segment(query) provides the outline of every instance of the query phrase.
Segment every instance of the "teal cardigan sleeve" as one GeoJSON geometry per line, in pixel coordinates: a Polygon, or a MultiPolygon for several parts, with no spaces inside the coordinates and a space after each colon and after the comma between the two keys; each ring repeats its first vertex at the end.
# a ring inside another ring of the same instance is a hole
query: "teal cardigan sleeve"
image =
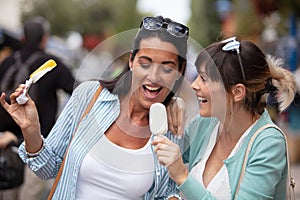
{"type": "Polygon", "coordinates": [[[184,183],[179,186],[179,188],[183,193],[185,197],[186,200],[207,200],[211,199],[212,200],[217,199],[213,196],[212,196],[210,192],[204,188],[202,184],[197,181],[190,173],[187,179],[186,179],[184,183]]]}

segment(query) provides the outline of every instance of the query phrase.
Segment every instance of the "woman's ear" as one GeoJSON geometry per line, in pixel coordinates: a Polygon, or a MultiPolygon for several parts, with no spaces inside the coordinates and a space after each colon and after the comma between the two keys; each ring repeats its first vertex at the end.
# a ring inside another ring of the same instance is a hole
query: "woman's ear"
{"type": "Polygon", "coordinates": [[[134,52],[130,51],[129,60],[128,59],[129,65],[129,67],[132,72],[133,60],[133,53],[134,52]]]}
{"type": "Polygon", "coordinates": [[[245,97],[246,93],[246,87],[242,84],[237,84],[232,87],[232,92],[233,100],[236,102],[242,101],[245,97]]]}
{"type": "Polygon", "coordinates": [[[179,80],[182,75],[183,77],[186,69],[186,64],[187,66],[186,61],[185,61],[183,62],[182,63],[181,69],[180,69],[177,77],[176,80],[179,80]]]}
{"type": "Polygon", "coordinates": [[[187,65],[186,61],[184,61],[183,63],[182,61],[182,66],[180,72],[180,73],[184,73],[186,69],[187,65]]]}

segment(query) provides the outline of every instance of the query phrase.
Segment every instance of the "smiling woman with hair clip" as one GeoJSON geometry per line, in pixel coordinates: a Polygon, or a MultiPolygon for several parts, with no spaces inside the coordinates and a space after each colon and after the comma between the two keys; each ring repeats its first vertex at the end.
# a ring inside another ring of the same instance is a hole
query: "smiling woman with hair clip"
{"type": "MultiPolygon", "coordinates": [[[[170,179],[166,168],[158,163],[154,154],[151,144],[151,133],[149,127],[149,110],[151,105],[158,102],[167,106],[174,95],[182,84],[186,63],[187,45],[189,28],[170,19],[159,16],[144,18],[134,40],[133,48],[129,55],[128,62],[121,74],[113,80],[87,81],[79,85],[64,108],[56,123],[46,139],[41,138],[39,119],[34,103],[31,99],[24,105],[18,105],[16,98],[24,91],[24,85],[20,85],[10,97],[11,105],[5,101],[5,94],[1,95],[1,104],[21,127],[25,142],[19,148],[20,156],[37,176],[43,179],[51,179],[57,177],[54,187],[50,194],[49,199],[67,200],[105,199],[141,200],[164,199],[180,199],[175,182],[170,179]]],[[[164,135],[174,142],[179,142],[178,137],[169,131],[164,135]]]]}
{"type": "Polygon", "coordinates": [[[274,199],[281,200],[287,198],[287,180],[292,191],[289,197],[293,199],[293,189],[294,183],[289,172],[289,159],[286,138],[284,134],[272,121],[265,107],[267,94],[273,93],[278,99],[280,112],[285,110],[293,100],[295,93],[295,80],[293,74],[282,67],[282,60],[269,56],[265,56],[258,46],[249,41],[239,41],[234,37],[222,42],[213,43],[200,52],[195,63],[198,71],[198,78],[191,84],[198,97],[200,106],[199,113],[186,129],[185,134],[185,151],[182,157],[179,147],[166,138],[158,137],[153,141],[159,162],[166,166],[171,176],[188,200],[219,199],[225,200],[234,199],[274,199]],[[185,167],[184,163],[189,163],[189,172],[185,167]]]}

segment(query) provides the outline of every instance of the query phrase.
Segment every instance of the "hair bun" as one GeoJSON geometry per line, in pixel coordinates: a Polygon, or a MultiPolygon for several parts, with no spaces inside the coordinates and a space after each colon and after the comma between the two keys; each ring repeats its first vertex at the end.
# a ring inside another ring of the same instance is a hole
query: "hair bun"
{"type": "Polygon", "coordinates": [[[268,55],[267,55],[266,59],[270,69],[272,78],[271,80],[273,87],[277,88],[276,97],[279,104],[279,110],[280,112],[284,110],[290,105],[294,98],[296,91],[296,84],[294,75],[288,70],[284,68],[284,63],[282,59],[273,57],[274,56],[268,55]]]}

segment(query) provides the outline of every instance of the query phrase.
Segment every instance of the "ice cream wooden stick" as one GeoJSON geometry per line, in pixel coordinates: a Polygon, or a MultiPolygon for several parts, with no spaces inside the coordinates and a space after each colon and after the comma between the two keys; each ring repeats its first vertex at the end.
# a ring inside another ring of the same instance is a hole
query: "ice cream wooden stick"
{"type": "Polygon", "coordinates": [[[21,105],[26,103],[28,100],[28,98],[26,96],[26,94],[29,89],[31,85],[31,84],[35,83],[48,72],[50,71],[57,65],[55,61],[51,59],[50,59],[41,66],[31,74],[28,80],[26,80],[25,84],[25,88],[22,94],[16,99],[18,103],[19,104],[21,105]]]}

